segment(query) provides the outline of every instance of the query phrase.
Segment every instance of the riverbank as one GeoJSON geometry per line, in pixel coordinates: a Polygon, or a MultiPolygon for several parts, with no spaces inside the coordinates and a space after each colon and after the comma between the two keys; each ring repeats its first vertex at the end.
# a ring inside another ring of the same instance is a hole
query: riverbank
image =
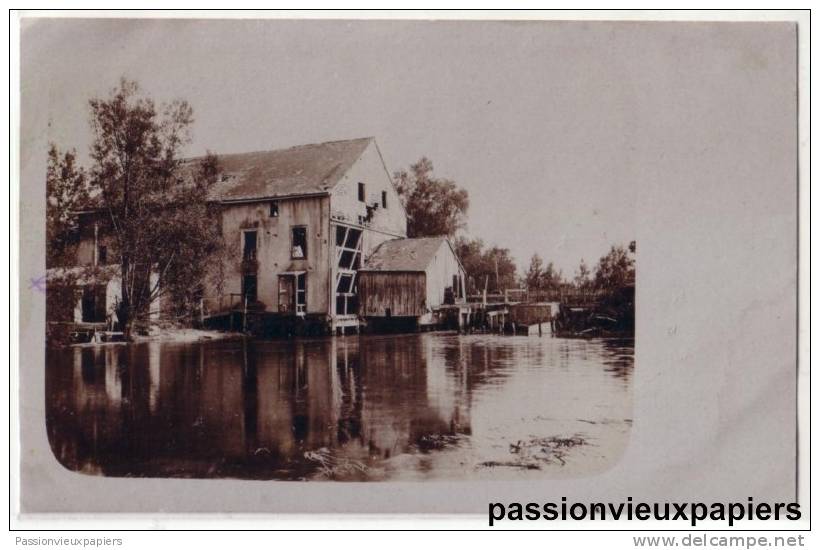
{"type": "MultiPolygon", "coordinates": [[[[176,328],[164,327],[162,328],[153,328],[147,335],[134,335],[132,343],[136,344],[156,342],[161,343],[175,343],[186,344],[201,343],[211,341],[223,341],[227,340],[240,339],[246,337],[242,333],[188,328],[176,328]]],[[[69,347],[90,347],[124,345],[128,343],[122,340],[116,341],[74,343],[69,347]]]]}
{"type": "Polygon", "coordinates": [[[238,339],[246,337],[242,333],[190,328],[157,328],[151,330],[148,335],[138,335],[134,337],[134,343],[151,342],[176,343],[191,343],[221,340],[238,339]]]}

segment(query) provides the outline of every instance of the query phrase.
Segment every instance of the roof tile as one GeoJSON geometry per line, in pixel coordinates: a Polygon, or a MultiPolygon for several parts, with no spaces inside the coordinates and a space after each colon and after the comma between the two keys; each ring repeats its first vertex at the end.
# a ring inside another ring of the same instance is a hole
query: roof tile
{"type": "MultiPolygon", "coordinates": [[[[220,170],[219,179],[211,192],[211,199],[229,201],[249,200],[328,193],[359,158],[374,138],[369,137],[356,139],[304,145],[279,150],[238,154],[218,155],[220,170]]],[[[192,164],[200,159],[189,159],[192,164]]]]}

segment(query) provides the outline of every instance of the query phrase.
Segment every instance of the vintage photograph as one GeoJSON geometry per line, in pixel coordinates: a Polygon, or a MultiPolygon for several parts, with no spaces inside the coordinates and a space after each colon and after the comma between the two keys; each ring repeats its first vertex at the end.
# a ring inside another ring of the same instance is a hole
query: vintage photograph
{"type": "Polygon", "coordinates": [[[45,424],[51,451],[65,469],[93,476],[323,481],[566,479],[598,475],[617,464],[629,443],[632,426],[638,248],[635,227],[637,188],[628,148],[635,129],[628,109],[639,97],[618,83],[624,67],[608,61],[605,42],[629,40],[630,28],[553,22],[42,19],[24,25],[38,48],[52,48],[47,63],[23,68],[47,74],[58,94],[48,115],[45,193],[46,271],[36,283],[46,297],[45,424]]]}
{"type": "MultiPolygon", "coordinates": [[[[168,11],[19,12],[11,14],[11,211],[13,280],[10,404],[11,521],[18,529],[173,529],[354,530],[445,529],[603,530],[801,529],[810,526],[809,478],[808,205],[809,178],[808,11],[744,12],[707,10],[674,12],[168,11]]],[[[94,546],[140,546],[131,532],[121,537],[94,546]]],[[[19,545],[58,545],[34,534],[19,545]]],[[[623,540],[635,547],[655,544],[636,537],[623,540]]]]}

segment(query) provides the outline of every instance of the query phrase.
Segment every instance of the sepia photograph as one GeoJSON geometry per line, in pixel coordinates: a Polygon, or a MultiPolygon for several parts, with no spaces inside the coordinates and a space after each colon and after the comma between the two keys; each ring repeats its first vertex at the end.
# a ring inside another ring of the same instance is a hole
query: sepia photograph
{"type": "Polygon", "coordinates": [[[24,508],[33,512],[301,512],[488,513],[491,527],[516,498],[615,502],[638,501],[793,502],[798,497],[798,209],[798,26],[790,21],[668,21],[513,18],[299,17],[105,14],[20,18],[21,289],[20,392],[24,508]],[[63,489],[59,498],[46,495],[48,483],[63,489]]]}
{"type": "MultiPolygon", "coordinates": [[[[325,80],[347,78],[346,58],[364,54],[361,41],[350,41],[347,51],[301,59],[274,53],[315,25],[294,23],[79,21],[53,25],[88,37],[69,56],[90,52],[96,43],[144,34],[199,50],[199,37],[245,50],[255,61],[235,73],[230,58],[208,61],[208,84],[191,86],[191,64],[203,61],[177,49],[173,64],[163,57],[144,60],[136,74],[117,79],[64,77],[78,103],[52,116],[47,176],[46,421],[51,449],[66,468],[91,475],[358,481],[580,476],[602,471],[619,459],[631,430],[636,244],[634,237],[634,189],[627,173],[611,173],[605,182],[596,177],[600,167],[575,170],[573,188],[556,194],[569,169],[555,160],[582,141],[608,104],[561,131],[561,145],[519,109],[523,100],[544,117],[543,96],[508,87],[495,76],[506,60],[483,59],[480,49],[465,60],[481,63],[485,79],[472,68],[449,78],[479,79],[459,110],[432,100],[424,116],[401,108],[377,125],[372,120],[387,109],[410,104],[449,63],[425,56],[417,73],[401,65],[390,68],[391,95],[368,93],[362,81],[342,94],[325,80]],[[489,156],[455,155],[450,148],[470,147],[468,124],[488,128],[481,141],[489,156]],[[219,82],[243,81],[241,93],[254,98],[236,112],[219,82]],[[286,97],[313,92],[298,115],[286,97]],[[491,126],[503,123],[520,131],[492,133],[491,126]],[[500,158],[516,159],[514,168],[499,169],[500,158]],[[551,201],[546,211],[532,206],[534,198],[551,201]],[[267,66],[267,76],[249,78],[257,66],[267,66]],[[305,144],[307,138],[340,138],[305,144]],[[222,123],[240,117],[228,131],[222,123]],[[378,128],[383,135],[358,136],[378,128]]],[[[322,36],[358,34],[361,23],[318,24],[322,36]]],[[[580,107],[571,90],[558,90],[549,101],[560,110],[580,107]]],[[[412,25],[417,33],[435,38],[437,25],[412,25]]],[[[623,131],[623,121],[613,120],[609,133],[623,131]]],[[[483,28],[469,32],[480,44],[483,28]]]]}

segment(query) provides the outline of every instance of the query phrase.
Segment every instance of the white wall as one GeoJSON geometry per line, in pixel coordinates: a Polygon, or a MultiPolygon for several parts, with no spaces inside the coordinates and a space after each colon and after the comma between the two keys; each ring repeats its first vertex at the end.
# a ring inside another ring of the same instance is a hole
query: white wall
{"type": "Polygon", "coordinates": [[[388,172],[382,161],[375,142],[372,141],[360,157],[334,188],[331,195],[331,212],[333,217],[348,223],[357,224],[359,215],[363,216],[367,215],[366,204],[379,204],[368,227],[370,231],[384,233],[392,237],[406,237],[406,215],[388,172]],[[358,200],[358,182],[364,183],[366,187],[366,203],[358,200]],[[382,190],[387,192],[388,205],[386,209],[381,207],[382,190]]]}
{"type": "Polygon", "coordinates": [[[427,282],[426,287],[426,302],[428,309],[443,304],[445,288],[453,286],[452,275],[458,275],[464,285],[464,274],[456,257],[447,241],[443,241],[426,271],[427,282]]]}

